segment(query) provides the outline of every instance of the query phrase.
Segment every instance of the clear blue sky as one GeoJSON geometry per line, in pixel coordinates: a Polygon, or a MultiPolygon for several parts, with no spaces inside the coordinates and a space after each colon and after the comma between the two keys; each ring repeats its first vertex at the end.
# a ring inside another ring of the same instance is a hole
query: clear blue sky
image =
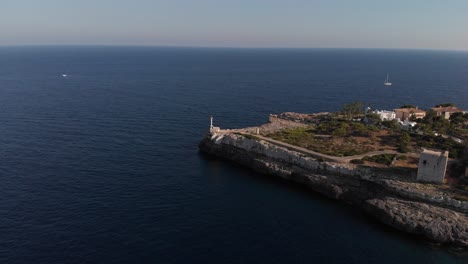
{"type": "Polygon", "coordinates": [[[91,45],[173,45],[198,46],[265,47],[340,47],[363,48],[411,48],[468,50],[468,0],[276,0],[0,0],[0,45],[86,44],[91,45]]]}

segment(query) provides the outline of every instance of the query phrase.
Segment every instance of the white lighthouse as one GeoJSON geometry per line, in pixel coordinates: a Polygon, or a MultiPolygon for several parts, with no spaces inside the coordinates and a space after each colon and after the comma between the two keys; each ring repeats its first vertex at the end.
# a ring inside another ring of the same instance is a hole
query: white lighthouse
{"type": "Polygon", "coordinates": [[[214,134],[220,131],[220,128],[218,127],[214,127],[213,122],[213,117],[211,114],[210,119],[210,134],[214,134]]]}
{"type": "Polygon", "coordinates": [[[210,119],[210,132],[213,128],[213,117],[211,114],[210,119]]]}

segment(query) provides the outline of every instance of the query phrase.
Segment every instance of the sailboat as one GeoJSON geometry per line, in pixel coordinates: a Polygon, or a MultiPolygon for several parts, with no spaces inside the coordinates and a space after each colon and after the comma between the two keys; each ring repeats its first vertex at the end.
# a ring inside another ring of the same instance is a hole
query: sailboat
{"type": "Polygon", "coordinates": [[[385,86],[391,86],[392,84],[393,83],[389,82],[389,75],[387,72],[387,77],[384,83],[385,86]]]}

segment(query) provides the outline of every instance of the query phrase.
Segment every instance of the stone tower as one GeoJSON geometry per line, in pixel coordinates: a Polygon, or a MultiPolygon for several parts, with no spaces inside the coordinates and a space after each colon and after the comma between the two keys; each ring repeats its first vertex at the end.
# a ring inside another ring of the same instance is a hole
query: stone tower
{"type": "Polygon", "coordinates": [[[442,184],[444,180],[445,175],[447,166],[449,152],[447,151],[428,150],[423,148],[419,160],[417,176],[417,180],[423,182],[429,182],[433,183],[442,184]]]}

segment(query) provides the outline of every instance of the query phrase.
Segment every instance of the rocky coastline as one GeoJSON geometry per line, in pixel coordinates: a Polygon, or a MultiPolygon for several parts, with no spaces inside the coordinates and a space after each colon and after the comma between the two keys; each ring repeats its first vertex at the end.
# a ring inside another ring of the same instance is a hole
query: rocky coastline
{"type": "Polygon", "coordinates": [[[412,181],[411,175],[406,175],[403,179],[397,172],[385,173],[381,170],[376,170],[362,166],[320,160],[286,148],[262,140],[252,135],[248,135],[232,131],[221,131],[216,133],[210,133],[200,142],[199,149],[203,153],[241,164],[258,172],[301,184],[313,191],[330,198],[343,201],[362,209],[370,215],[385,224],[405,232],[423,236],[442,245],[456,246],[464,249],[468,249],[468,202],[456,200],[443,193],[433,192],[428,192],[426,186],[412,181]]]}

